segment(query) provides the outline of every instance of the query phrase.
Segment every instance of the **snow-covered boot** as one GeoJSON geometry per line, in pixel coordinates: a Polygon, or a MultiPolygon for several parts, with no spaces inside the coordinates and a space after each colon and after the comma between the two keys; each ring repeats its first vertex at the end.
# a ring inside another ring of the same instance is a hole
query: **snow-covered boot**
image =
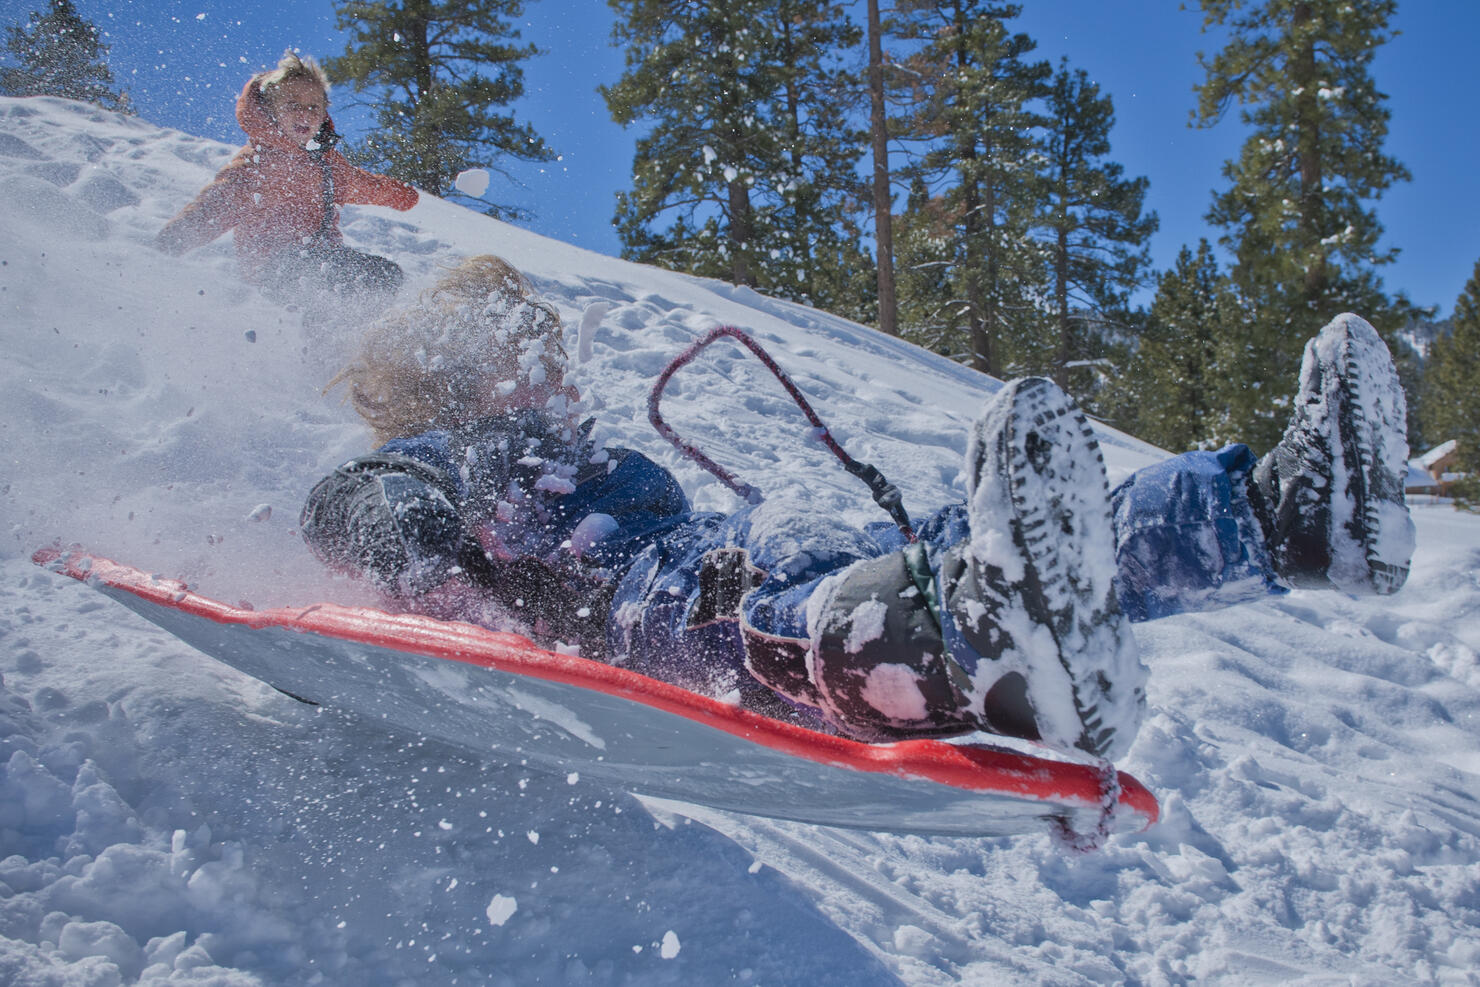
{"type": "Polygon", "coordinates": [[[946,552],[940,567],[942,630],[953,680],[967,712],[988,729],[1105,756],[1122,755],[1134,737],[1144,704],[1145,666],[1141,664],[1130,628],[1116,601],[1114,539],[1103,458],[1088,422],[1071,399],[1050,380],[1030,377],[1004,385],[975,424],[966,450],[969,538],[946,552]]]}
{"type": "Polygon", "coordinates": [[[1405,398],[1388,349],[1373,327],[1357,315],[1343,314],[1327,325],[1305,347],[1293,416],[1279,444],[1259,461],[1249,482],[1250,499],[1264,527],[1271,558],[1278,574],[1296,586],[1333,586],[1346,592],[1391,594],[1405,583],[1415,543],[1414,527],[1404,500],[1403,481],[1407,456],[1405,398]]]}

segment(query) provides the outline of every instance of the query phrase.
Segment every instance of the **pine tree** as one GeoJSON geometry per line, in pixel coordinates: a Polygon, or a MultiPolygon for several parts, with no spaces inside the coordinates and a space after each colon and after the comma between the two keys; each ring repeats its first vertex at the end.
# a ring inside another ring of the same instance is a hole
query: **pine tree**
{"type": "MultiPolygon", "coordinates": [[[[1412,306],[1402,328],[1388,344],[1407,400],[1408,443],[1415,454],[1431,447],[1433,443],[1428,442],[1424,427],[1427,417],[1425,406],[1428,395],[1426,376],[1429,355],[1435,341],[1453,331],[1451,318],[1437,319],[1437,306],[1425,308],[1412,306]]],[[[1397,302],[1402,303],[1407,300],[1400,294],[1397,302]]]]}
{"type": "MultiPolygon", "coordinates": [[[[1037,171],[1032,133],[1041,121],[1028,105],[1043,93],[1049,65],[1024,61],[1035,45],[1026,35],[1009,33],[1004,22],[1020,14],[1019,6],[970,0],[900,0],[891,21],[891,34],[918,47],[904,58],[899,78],[908,82],[908,109],[892,126],[912,158],[903,173],[907,180],[924,182],[938,221],[950,225],[953,248],[940,298],[901,300],[902,309],[936,311],[957,303],[968,337],[963,348],[972,367],[994,375],[1011,369],[1020,336],[1031,335],[1036,317],[1032,294],[1042,259],[1027,232],[1036,209],[1034,176],[1037,171]]],[[[923,262],[900,252],[900,268],[923,262]]],[[[921,329],[901,323],[902,334],[913,335],[921,329]]]]}
{"type": "Polygon", "coordinates": [[[963,298],[956,295],[951,275],[957,268],[957,239],[951,208],[942,197],[931,197],[922,177],[914,175],[903,212],[894,217],[896,256],[896,274],[900,335],[918,345],[962,363],[971,363],[968,307],[963,298]]]}
{"type": "Polygon", "coordinates": [[[861,186],[855,169],[863,140],[847,110],[858,98],[856,81],[844,70],[840,59],[861,37],[838,3],[807,3],[800,0],[739,0],[723,4],[674,4],[665,0],[610,0],[618,15],[612,39],[627,47],[627,69],[615,85],[601,89],[614,120],[625,126],[646,122],[650,129],[636,141],[632,188],[619,196],[615,220],[626,257],[678,270],[717,277],[828,308],[857,309],[856,272],[859,262],[872,265],[857,247],[857,225],[849,217],[859,209],[861,186]]]}
{"type": "Polygon", "coordinates": [[[1112,387],[1118,412],[1117,425],[1143,439],[1168,450],[1217,447],[1236,438],[1226,415],[1226,342],[1241,318],[1237,298],[1208,241],[1200,241],[1195,253],[1183,245],[1172,269],[1163,273],[1133,356],[1112,387]]]}
{"type": "Polygon", "coordinates": [[[1390,114],[1369,70],[1378,48],[1392,36],[1388,28],[1396,0],[1201,0],[1206,26],[1227,28],[1229,43],[1213,57],[1198,56],[1206,72],[1193,120],[1204,127],[1217,122],[1235,101],[1250,132],[1238,159],[1224,165],[1229,187],[1215,196],[1208,220],[1226,231],[1221,240],[1237,258],[1231,276],[1255,311],[1242,346],[1246,387],[1235,395],[1234,416],[1251,442],[1266,446],[1277,439],[1289,411],[1281,406],[1304,338],[1343,310],[1359,312],[1383,329],[1394,328],[1374,267],[1391,260],[1395,251],[1378,251],[1382,228],[1371,205],[1393,182],[1409,178],[1406,168],[1382,152],[1390,114]]]}
{"type": "Polygon", "coordinates": [[[111,46],[101,42],[99,29],[78,14],[71,0],[51,0],[49,13],[32,12],[25,24],[7,27],[6,50],[20,62],[19,66],[0,69],[0,93],[12,96],[50,95],[89,102],[110,110],[131,114],[132,108],[127,94],[113,91],[113,78],[105,60],[111,46]]]}
{"type": "Polygon", "coordinates": [[[1114,117],[1112,97],[1102,94],[1083,69],[1071,71],[1064,61],[1047,92],[1043,151],[1044,209],[1040,221],[1047,253],[1054,350],[1049,366],[1055,381],[1084,401],[1091,388],[1087,382],[1071,388],[1069,366],[1102,356],[1108,313],[1124,307],[1149,258],[1147,243],[1159,224],[1155,213],[1142,214],[1148,182],[1144,177],[1124,179],[1122,166],[1107,160],[1114,117]]]}
{"type": "Polygon", "coordinates": [[[1457,443],[1456,467],[1470,474],[1471,482],[1461,486],[1460,494],[1471,503],[1480,501],[1480,385],[1480,285],[1480,262],[1477,262],[1472,275],[1455,304],[1455,310],[1450,320],[1451,332],[1436,339],[1432,345],[1424,378],[1422,408],[1424,433],[1430,442],[1437,443],[1454,439],[1457,443]]]}
{"type": "MultiPolygon", "coordinates": [[[[359,162],[441,196],[450,193],[457,173],[475,167],[498,169],[500,159],[551,160],[555,154],[529,125],[498,111],[524,95],[522,61],[539,53],[535,46],[518,44],[519,34],[510,21],[523,13],[523,0],[338,0],[335,6],[338,28],[351,31],[351,39],[342,56],[326,60],[325,67],[334,80],[351,83],[357,93],[369,92],[379,125],[350,156],[359,162]]],[[[507,217],[521,216],[523,211],[494,204],[489,213],[507,217]]]]}
{"type": "Polygon", "coordinates": [[[786,182],[776,214],[780,238],[788,247],[767,259],[767,279],[779,294],[860,321],[872,322],[877,316],[876,293],[863,274],[875,265],[861,247],[865,188],[857,169],[866,135],[849,122],[863,97],[858,77],[841,63],[861,41],[861,31],[845,16],[843,4],[819,4],[812,0],[772,0],[776,19],[777,55],[779,59],[782,148],[786,182]]]}

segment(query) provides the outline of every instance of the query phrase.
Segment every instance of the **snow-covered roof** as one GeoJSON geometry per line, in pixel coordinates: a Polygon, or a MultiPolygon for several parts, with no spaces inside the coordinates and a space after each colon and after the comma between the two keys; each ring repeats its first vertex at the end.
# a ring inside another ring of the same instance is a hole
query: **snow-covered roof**
{"type": "Polygon", "coordinates": [[[1457,440],[1451,439],[1434,447],[1417,459],[1426,469],[1433,466],[1445,457],[1452,454],[1457,449],[1457,440]]]}

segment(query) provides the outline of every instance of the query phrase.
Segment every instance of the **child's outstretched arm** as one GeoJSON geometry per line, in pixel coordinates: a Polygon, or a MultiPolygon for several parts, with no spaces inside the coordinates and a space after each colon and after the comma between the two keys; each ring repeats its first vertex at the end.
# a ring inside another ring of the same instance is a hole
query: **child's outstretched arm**
{"type": "Polygon", "coordinates": [[[413,186],[395,179],[363,170],[354,166],[337,151],[330,150],[327,155],[332,169],[335,191],[335,201],[340,204],[363,204],[385,206],[401,211],[409,210],[418,203],[419,193],[413,186]]]}
{"type": "Polygon", "coordinates": [[[250,204],[249,195],[241,178],[237,161],[233,160],[188,204],[160,230],[155,239],[155,247],[175,257],[212,241],[235,227],[250,204]]]}

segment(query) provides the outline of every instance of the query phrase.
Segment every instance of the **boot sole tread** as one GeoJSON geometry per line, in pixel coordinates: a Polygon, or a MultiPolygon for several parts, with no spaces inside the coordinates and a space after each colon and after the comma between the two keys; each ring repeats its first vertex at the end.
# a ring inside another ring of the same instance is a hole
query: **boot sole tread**
{"type": "Polygon", "coordinates": [[[1114,543],[1103,454],[1086,417],[1059,389],[1026,381],[1017,390],[1018,405],[1003,436],[1010,446],[1007,458],[1014,535],[1029,565],[1024,596],[1025,606],[1049,627],[1059,647],[1060,662],[1068,678],[1074,704],[1085,732],[1080,746],[1095,753],[1109,747],[1114,733],[1104,728],[1096,699],[1102,690],[1094,681],[1094,671],[1082,676],[1063,656],[1066,639],[1087,629],[1074,626],[1078,614],[1106,614],[1108,619],[1119,620],[1114,596],[1114,584],[1102,585],[1088,572],[1089,560],[1061,550],[1065,543],[1052,534],[1071,518],[1076,527],[1071,545],[1080,546],[1090,537],[1114,543]],[[1051,425],[1061,426],[1060,440],[1039,447],[1047,452],[1036,467],[1027,449],[1028,434],[1051,425]]]}

